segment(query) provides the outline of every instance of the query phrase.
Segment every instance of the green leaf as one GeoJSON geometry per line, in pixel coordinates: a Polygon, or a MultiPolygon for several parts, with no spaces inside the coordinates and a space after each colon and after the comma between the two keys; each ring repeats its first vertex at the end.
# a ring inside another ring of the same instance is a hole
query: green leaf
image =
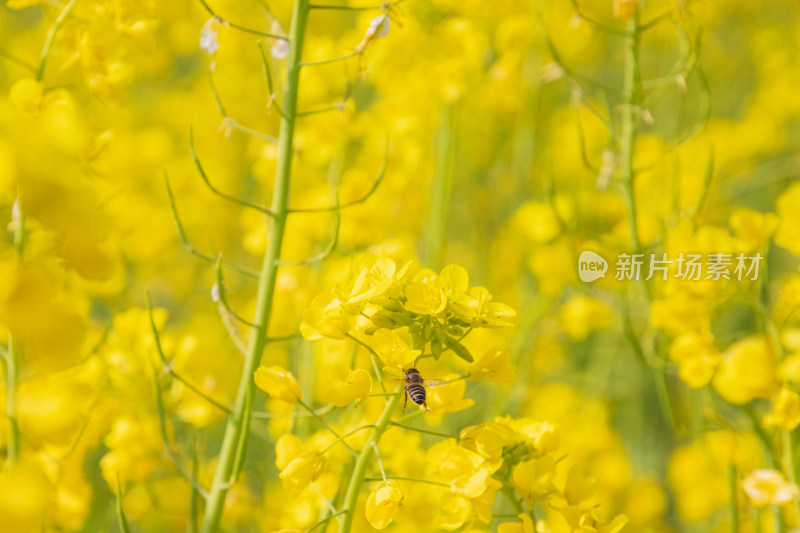
{"type": "Polygon", "coordinates": [[[433,339],[434,337],[434,330],[432,325],[430,321],[426,321],[423,328],[423,338],[425,341],[429,341],[433,339]]]}
{"type": "Polygon", "coordinates": [[[459,357],[470,363],[473,362],[473,358],[467,348],[461,344],[458,340],[448,336],[445,342],[449,350],[450,349],[459,357]]]}
{"type": "Polygon", "coordinates": [[[435,341],[431,341],[430,345],[431,349],[431,351],[435,360],[438,360],[442,353],[443,349],[442,344],[439,342],[435,341]]]}

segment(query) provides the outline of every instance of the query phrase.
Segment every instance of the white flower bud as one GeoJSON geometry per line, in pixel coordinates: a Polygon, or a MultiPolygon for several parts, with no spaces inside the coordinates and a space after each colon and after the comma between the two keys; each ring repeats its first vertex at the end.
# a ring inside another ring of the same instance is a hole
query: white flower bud
{"type": "Polygon", "coordinates": [[[289,43],[285,40],[277,40],[272,46],[270,50],[271,56],[276,59],[281,60],[285,59],[289,54],[290,50],[289,43]]]}
{"type": "Polygon", "coordinates": [[[377,37],[380,38],[387,36],[389,32],[390,26],[390,18],[386,15],[381,15],[376,17],[371,21],[370,25],[366,31],[365,36],[370,37],[377,33],[377,37]]]}

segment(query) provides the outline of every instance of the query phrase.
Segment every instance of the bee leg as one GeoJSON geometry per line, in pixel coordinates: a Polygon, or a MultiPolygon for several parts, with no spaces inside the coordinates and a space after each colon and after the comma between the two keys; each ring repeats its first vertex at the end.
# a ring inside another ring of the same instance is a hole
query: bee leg
{"type": "Polygon", "coordinates": [[[404,390],[404,402],[403,411],[402,410],[403,414],[405,410],[407,405],[408,395],[407,391],[404,390]]]}
{"type": "Polygon", "coordinates": [[[426,402],[423,402],[423,406],[427,412],[430,412],[429,408],[427,406],[426,402]]]}

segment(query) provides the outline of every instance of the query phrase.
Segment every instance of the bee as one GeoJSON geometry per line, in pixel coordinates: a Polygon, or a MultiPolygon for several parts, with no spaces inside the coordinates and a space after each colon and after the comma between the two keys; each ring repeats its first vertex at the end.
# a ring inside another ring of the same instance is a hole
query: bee
{"type": "Polygon", "coordinates": [[[444,385],[450,382],[444,380],[428,379],[423,379],[419,371],[414,368],[405,369],[405,376],[402,380],[404,383],[404,401],[403,411],[404,413],[409,396],[415,404],[423,406],[429,412],[426,403],[426,387],[432,388],[444,385]]]}

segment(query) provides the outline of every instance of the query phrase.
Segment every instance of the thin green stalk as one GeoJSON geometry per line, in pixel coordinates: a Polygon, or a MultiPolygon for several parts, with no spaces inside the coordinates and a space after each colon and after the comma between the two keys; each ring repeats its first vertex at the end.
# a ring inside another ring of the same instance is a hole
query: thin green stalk
{"type": "Polygon", "coordinates": [[[122,533],[130,533],[130,529],[126,518],[122,504],[122,494],[121,485],[119,477],[119,474],[117,474],[116,479],[116,484],[117,488],[116,495],[116,508],[118,524],[119,528],[122,533]]]}
{"type": "Polygon", "coordinates": [[[8,346],[5,357],[6,415],[8,422],[7,460],[8,464],[13,464],[17,459],[19,455],[19,442],[20,438],[17,420],[17,386],[18,382],[17,353],[17,345],[13,335],[9,335],[8,346]]]}
{"type": "MultiPolygon", "coordinates": [[[[18,355],[19,347],[13,334],[8,335],[8,345],[4,355],[5,367],[6,411],[6,416],[8,421],[7,452],[7,463],[12,464],[17,460],[20,450],[20,436],[17,415],[18,364],[18,355]]],[[[14,245],[18,263],[22,258],[26,237],[26,230],[25,217],[19,205],[19,198],[15,205],[18,214],[14,217],[14,245]]]]}
{"type": "Polygon", "coordinates": [[[762,533],[762,512],[761,508],[757,507],[754,510],[754,533],[762,533]]]}
{"type": "MultiPolygon", "coordinates": [[[[639,10],[636,9],[633,16],[627,22],[624,54],[623,99],[620,123],[619,150],[620,166],[624,189],[625,202],[628,212],[629,235],[633,254],[641,253],[642,246],[638,233],[637,221],[638,219],[635,194],[635,176],[633,161],[637,118],[643,95],[640,73],[639,56],[640,41],[639,10]]],[[[666,371],[667,358],[664,352],[659,365],[654,369],[656,373],[655,378],[656,393],[664,416],[676,433],[680,432],[669,394],[666,371]]],[[[650,286],[643,282],[646,299],[650,301],[650,286]]]]}
{"type": "Polygon", "coordinates": [[[209,493],[201,533],[212,533],[217,531],[221,519],[226,493],[232,480],[237,457],[245,453],[246,449],[240,443],[249,430],[248,399],[252,393],[253,375],[260,361],[267,338],[266,334],[271,314],[276,281],[288,210],[288,200],[293,154],[294,127],[303,43],[309,10],[309,0],[295,0],[289,37],[290,51],[287,63],[284,103],[285,116],[282,120],[278,142],[278,158],[273,190],[272,217],[269,223],[268,245],[264,258],[258,284],[256,309],[253,322],[256,326],[252,330],[238,390],[231,416],[228,420],[212,485],[209,493]]]}
{"type": "Polygon", "coordinates": [[[385,431],[390,425],[392,415],[398,406],[403,390],[402,384],[396,388],[394,396],[390,398],[376,424],[374,431],[363,447],[355,463],[344,501],[345,517],[339,533],[350,533],[353,523],[357,503],[360,490],[365,480],[365,473],[371,457],[374,452],[373,446],[377,444],[385,431]]]}
{"type": "Polygon", "coordinates": [[[77,2],[77,0],[70,0],[70,1],[61,12],[51,27],[46,38],[40,57],[40,62],[36,74],[36,81],[42,81],[47,60],[48,59],[57,34],[60,30],[72,10],[77,2]]]}
{"type": "Polygon", "coordinates": [[[773,445],[769,437],[762,426],[751,404],[747,404],[742,407],[743,412],[747,415],[751,423],[751,428],[761,443],[769,461],[771,469],[780,469],[780,463],[773,445]]]}
{"type": "Polygon", "coordinates": [[[504,495],[513,508],[517,515],[525,513],[520,501],[516,497],[513,490],[509,485],[504,483],[501,490],[504,495]]]}
{"type": "Polygon", "coordinates": [[[409,426],[392,421],[389,423],[393,426],[401,428],[406,430],[434,436],[447,439],[454,439],[458,440],[460,436],[447,434],[425,429],[409,426]]]}
{"type": "MultiPolygon", "coordinates": [[[[387,480],[392,480],[413,482],[443,487],[449,488],[452,486],[447,483],[431,480],[416,478],[403,477],[393,476],[387,476],[387,480]]],[[[382,477],[378,478],[374,477],[369,477],[364,479],[367,481],[381,481],[384,479],[382,477]]]]}
{"type": "Polygon", "coordinates": [[[738,495],[738,478],[735,464],[731,463],[728,468],[729,493],[730,525],[730,529],[731,533],[739,533],[738,495]]]}
{"type": "MultiPolygon", "coordinates": [[[[190,494],[189,517],[187,528],[188,533],[198,533],[199,529],[198,518],[197,513],[199,505],[199,496],[202,496],[193,487],[190,494]]],[[[198,474],[199,464],[197,453],[197,443],[194,439],[192,447],[192,469],[191,474],[193,479],[197,479],[198,474]]]]}
{"type": "Polygon", "coordinates": [[[307,529],[305,533],[309,533],[320,526],[325,524],[332,519],[339,516],[346,511],[340,511],[334,514],[331,514],[326,517],[307,529]]]}
{"type": "Polygon", "coordinates": [[[341,442],[354,456],[358,455],[356,451],[348,444],[344,441],[342,436],[340,436],[338,432],[328,425],[322,417],[309,405],[304,402],[298,398],[298,403],[314,418],[320,423],[320,425],[338,439],[337,442],[341,442]]]}
{"type": "Polygon", "coordinates": [[[446,237],[447,220],[451,201],[453,183],[455,146],[455,110],[453,104],[448,103],[443,106],[440,130],[436,142],[436,166],[431,197],[430,217],[425,246],[425,253],[426,263],[436,269],[440,266],[442,251],[446,237]]]}
{"type": "MultiPolygon", "coordinates": [[[[797,472],[797,465],[795,461],[794,448],[796,443],[791,430],[782,430],[784,458],[784,470],[786,473],[788,481],[796,485],[798,481],[797,472]]],[[[795,498],[794,503],[797,516],[800,517],[800,500],[796,499],[795,498]]]]}

